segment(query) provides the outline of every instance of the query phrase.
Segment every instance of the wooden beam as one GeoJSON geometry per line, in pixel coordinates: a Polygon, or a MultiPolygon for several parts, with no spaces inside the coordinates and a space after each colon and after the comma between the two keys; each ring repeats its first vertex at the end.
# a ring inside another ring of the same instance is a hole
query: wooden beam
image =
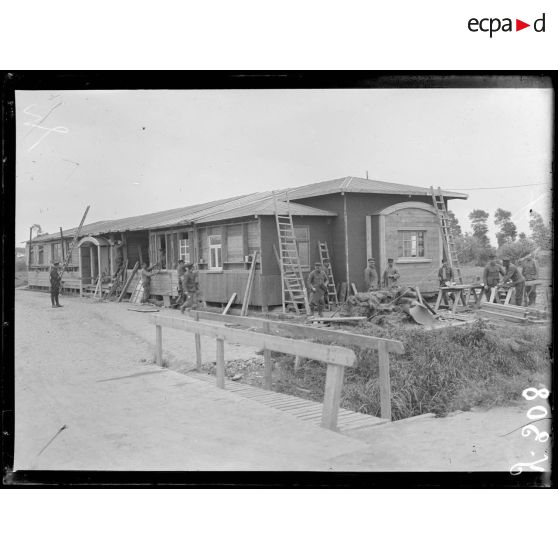
{"type": "Polygon", "coordinates": [[[391,408],[391,390],[389,364],[389,354],[385,345],[386,344],[381,344],[378,350],[379,362],[380,397],[381,407],[381,418],[383,418],[391,421],[392,417],[391,408]]]}
{"type": "Polygon", "coordinates": [[[224,350],[224,338],[218,337],[216,341],[216,384],[218,388],[224,389],[225,385],[225,373],[224,350]]]}
{"type": "MultiPolygon", "coordinates": [[[[195,341],[196,363],[196,368],[199,373],[201,373],[202,369],[201,343],[201,338],[199,333],[196,333],[194,337],[195,337],[195,341]]],[[[199,317],[196,313],[196,315],[194,318],[195,321],[199,321],[199,317]]]]}
{"type": "Polygon", "coordinates": [[[224,315],[226,315],[231,306],[235,299],[237,295],[236,291],[235,293],[232,294],[225,308],[222,313],[224,315]]]}
{"type": "Polygon", "coordinates": [[[155,355],[155,361],[158,366],[163,366],[162,349],[162,326],[156,324],[156,332],[155,355]]]}
{"type": "MultiPolygon", "coordinates": [[[[271,351],[267,349],[264,352],[264,385],[265,389],[272,390],[272,366],[271,351]]],[[[265,334],[270,334],[270,327],[269,322],[264,325],[263,330],[265,334]]]]}
{"type": "MultiPolygon", "coordinates": [[[[117,302],[121,302],[129,286],[139,267],[139,262],[136,262],[133,269],[131,274],[127,279],[119,296],[117,302]]],[[[127,273],[127,268],[126,271],[127,273]]]]}
{"type": "Polygon", "coordinates": [[[228,328],[217,324],[209,324],[192,320],[158,315],[149,317],[151,322],[157,325],[183,330],[214,338],[218,337],[230,343],[238,343],[264,350],[266,349],[287,354],[298,355],[311,359],[344,366],[352,366],[356,360],[356,354],[349,348],[324,345],[296,339],[291,339],[249,331],[228,328]]]}
{"type": "Polygon", "coordinates": [[[336,365],[329,363],[327,367],[323,407],[321,422],[321,426],[332,430],[336,429],[342,390],[344,373],[344,367],[341,365],[336,365]]]}
{"type": "Polygon", "coordinates": [[[388,352],[404,354],[405,350],[402,342],[391,339],[387,339],[337,330],[322,329],[310,326],[269,320],[253,317],[244,317],[229,315],[224,316],[216,313],[195,311],[190,313],[200,319],[228,323],[233,323],[263,330],[265,324],[269,323],[271,333],[277,335],[291,336],[296,338],[313,339],[333,343],[340,343],[357,346],[361,348],[378,350],[380,343],[385,342],[388,352]]]}

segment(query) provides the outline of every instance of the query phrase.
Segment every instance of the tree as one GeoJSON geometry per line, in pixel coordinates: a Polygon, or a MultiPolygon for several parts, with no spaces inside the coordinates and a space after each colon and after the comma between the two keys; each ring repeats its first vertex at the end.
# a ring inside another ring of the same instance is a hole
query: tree
{"type": "Polygon", "coordinates": [[[531,230],[531,238],[538,248],[543,250],[547,250],[551,248],[551,229],[550,225],[545,224],[541,215],[535,211],[530,210],[530,215],[529,226],[531,230]]]}
{"type": "Polygon", "coordinates": [[[487,221],[489,217],[488,213],[481,209],[475,209],[469,214],[469,218],[471,221],[473,232],[473,237],[478,240],[481,245],[485,247],[490,246],[490,242],[487,235],[488,229],[487,221]]]}
{"type": "Polygon", "coordinates": [[[486,265],[489,256],[492,251],[490,245],[486,245],[473,235],[466,233],[463,235],[455,238],[456,247],[459,257],[459,261],[464,264],[472,262],[474,265],[481,266],[486,265]]]}
{"type": "Polygon", "coordinates": [[[453,211],[449,210],[448,209],[447,214],[449,219],[449,223],[452,229],[454,236],[459,237],[457,236],[462,236],[462,230],[458,220],[455,215],[453,211]]]}
{"type": "Polygon", "coordinates": [[[522,233],[519,233],[518,238],[520,240],[526,240],[527,238],[525,233],[524,232],[520,232],[522,233]]]}
{"type": "Polygon", "coordinates": [[[498,208],[495,213],[495,224],[501,229],[496,234],[498,245],[500,247],[505,244],[510,242],[514,242],[517,236],[517,229],[515,224],[511,220],[511,212],[498,208]]]}
{"type": "Polygon", "coordinates": [[[509,257],[512,262],[517,263],[522,258],[535,251],[536,247],[534,242],[528,238],[524,238],[513,242],[508,242],[499,247],[498,251],[498,255],[500,258],[509,257]]]}

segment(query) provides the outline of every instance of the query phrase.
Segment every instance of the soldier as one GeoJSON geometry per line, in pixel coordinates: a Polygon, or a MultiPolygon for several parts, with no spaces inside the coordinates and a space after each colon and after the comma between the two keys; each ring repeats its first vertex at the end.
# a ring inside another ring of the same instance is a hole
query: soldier
{"type": "Polygon", "coordinates": [[[500,282],[500,275],[504,276],[505,272],[502,266],[500,266],[496,260],[495,254],[489,254],[489,263],[485,266],[483,276],[483,281],[485,288],[485,292],[486,298],[489,302],[492,288],[497,286],[500,282]]]}
{"type": "Polygon", "coordinates": [[[114,262],[115,266],[115,270],[113,274],[113,279],[115,279],[123,270],[124,261],[122,251],[122,241],[116,241],[114,245],[115,247],[115,257],[114,262]]]}
{"type": "Polygon", "coordinates": [[[193,265],[190,263],[185,264],[186,270],[182,280],[183,287],[186,296],[186,300],[180,308],[181,313],[184,313],[185,309],[197,309],[198,305],[199,284],[198,279],[198,275],[193,270],[193,265]]]}
{"type": "Polygon", "coordinates": [[[178,305],[183,304],[184,293],[184,289],[182,284],[182,280],[184,275],[186,271],[186,267],[183,259],[180,259],[176,268],[178,277],[178,286],[177,288],[179,297],[176,303],[178,305]]]}
{"type": "Polygon", "coordinates": [[[379,288],[379,279],[378,274],[375,267],[375,260],[372,258],[367,259],[368,264],[364,271],[364,278],[367,290],[369,291],[374,289],[379,288]]]}
{"type": "MultiPolygon", "coordinates": [[[[536,262],[533,258],[531,254],[522,259],[522,273],[526,281],[536,281],[539,277],[539,272],[538,267],[536,262]]],[[[537,285],[530,285],[525,287],[525,294],[528,301],[528,306],[534,305],[536,301],[536,293],[537,285]]]]}
{"type": "Polygon", "coordinates": [[[327,292],[327,276],[323,270],[320,262],[315,262],[315,269],[309,274],[307,283],[310,291],[311,291],[310,304],[310,308],[313,316],[316,308],[317,308],[319,317],[323,317],[323,309],[325,302],[325,295],[327,292]]]}
{"type": "Polygon", "coordinates": [[[446,286],[453,281],[454,277],[453,270],[449,265],[446,259],[442,259],[442,265],[438,272],[439,284],[441,287],[446,286]]]}
{"type": "Polygon", "coordinates": [[[61,282],[61,278],[59,270],[59,261],[54,261],[50,273],[50,289],[51,303],[53,308],[58,308],[63,306],[59,304],[59,295],[61,282]]]}
{"type": "Polygon", "coordinates": [[[388,258],[388,264],[383,274],[382,281],[384,286],[389,289],[398,287],[398,280],[400,276],[398,269],[393,265],[393,258],[388,258]]]}
{"type": "Polygon", "coordinates": [[[505,271],[505,275],[503,279],[503,283],[511,283],[515,288],[515,305],[519,306],[523,306],[523,300],[525,285],[525,280],[521,272],[518,267],[511,263],[509,257],[505,257],[503,260],[503,266],[505,271]]]}
{"type": "Polygon", "coordinates": [[[147,262],[142,263],[141,278],[143,289],[143,295],[141,303],[143,304],[147,303],[150,296],[151,278],[154,275],[158,273],[158,270],[152,271],[152,269],[158,264],[155,264],[150,267],[149,268],[147,262]]]}

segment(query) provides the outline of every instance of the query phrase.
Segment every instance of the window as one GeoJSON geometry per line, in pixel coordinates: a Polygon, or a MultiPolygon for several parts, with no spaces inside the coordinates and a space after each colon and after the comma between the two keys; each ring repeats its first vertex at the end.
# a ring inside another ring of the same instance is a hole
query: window
{"type": "Polygon", "coordinates": [[[300,265],[303,270],[310,268],[310,260],[309,237],[309,229],[306,225],[302,227],[294,227],[294,231],[299,259],[300,265]]]}
{"type": "Polygon", "coordinates": [[[227,228],[227,238],[226,242],[227,246],[227,262],[242,262],[244,254],[243,242],[242,225],[229,225],[227,228]]]}
{"type": "Polygon", "coordinates": [[[209,263],[208,270],[222,270],[222,254],[221,235],[211,235],[208,237],[209,251],[209,263]]]}
{"type": "Polygon", "coordinates": [[[179,259],[183,259],[185,263],[191,263],[190,247],[188,233],[179,233],[179,259]]]}
{"type": "Polygon", "coordinates": [[[59,243],[55,243],[54,245],[53,243],[52,256],[52,262],[56,261],[61,262],[62,258],[61,249],[61,244],[59,243]]]}
{"type": "Polygon", "coordinates": [[[424,257],[424,231],[399,231],[398,234],[399,238],[398,247],[398,256],[403,258],[424,257]]]}
{"type": "Polygon", "coordinates": [[[41,245],[40,244],[37,248],[38,252],[38,256],[37,261],[38,265],[44,265],[44,247],[41,245]]]}

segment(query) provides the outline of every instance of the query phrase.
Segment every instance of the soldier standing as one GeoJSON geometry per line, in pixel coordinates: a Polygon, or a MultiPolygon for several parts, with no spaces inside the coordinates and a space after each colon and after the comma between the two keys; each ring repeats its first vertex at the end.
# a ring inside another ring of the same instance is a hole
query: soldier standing
{"type": "MultiPolygon", "coordinates": [[[[522,273],[526,281],[536,281],[539,277],[539,271],[536,262],[530,254],[523,259],[522,268],[522,273]]],[[[525,293],[528,300],[528,305],[530,306],[535,304],[536,300],[536,293],[537,285],[530,285],[525,287],[525,293]]]]}
{"type": "Polygon", "coordinates": [[[368,264],[364,271],[364,278],[367,290],[369,291],[375,289],[379,286],[379,281],[378,274],[375,268],[375,261],[372,257],[367,260],[368,264]]]}
{"type": "Polygon", "coordinates": [[[496,256],[493,254],[489,254],[489,263],[485,266],[483,274],[483,281],[485,288],[485,292],[486,298],[489,302],[492,288],[497,286],[500,282],[500,275],[504,275],[506,271],[502,268],[496,260],[496,256]]]}
{"type": "Polygon", "coordinates": [[[186,309],[197,309],[198,305],[198,297],[199,289],[198,276],[193,270],[193,265],[189,263],[185,265],[186,271],[182,278],[183,287],[186,296],[186,300],[179,309],[183,314],[186,309]]]}
{"type": "Polygon", "coordinates": [[[308,286],[311,292],[310,304],[310,308],[313,316],[316,307],[321,318],[323,315],[323,310],[325,302],[325,294],[327,291],[327,274],[322,270],[320,261],[315,263],[315,269],[308,275],[308,286]]]}
{"type": "Polygon", "coordinates": [[[510,282],[515,288],[515,305],[519,306],[523,306],[523,300],[525,285],[525,280],[521,272],[518,267],[511,263],[509,257],[503,258],[503,266],[505,271],[505,275],[503,279],[503,283],[510,282]]]}
{"type": "Polygon", "coordinates": [[[393,258],[388,258],[388,264],[383,274],[383,285],[389,289],[398,287],[398,280],[400,276],[398,269],[393,265],[393,258]]]}
{"type": "Polygon", "coordinates": [[[61,277],[59,271],[59,262],[55,261],[51,269],[49,277],[50,279],[50,289],[51,303],[53,308],[58,308],[63,306],[59,302],[59,297],[61,282],[61,277]]]}
{"type": "Polygon", "coordinates": [[[141,279],[143,288],[143,294],[141,303],[143,304],[147,303],[150,297],[151,277],[159,272],[158,270],[154,271],[151,270],[158,264],[148,267],[147,262],[142,263],[141,279]]]}

